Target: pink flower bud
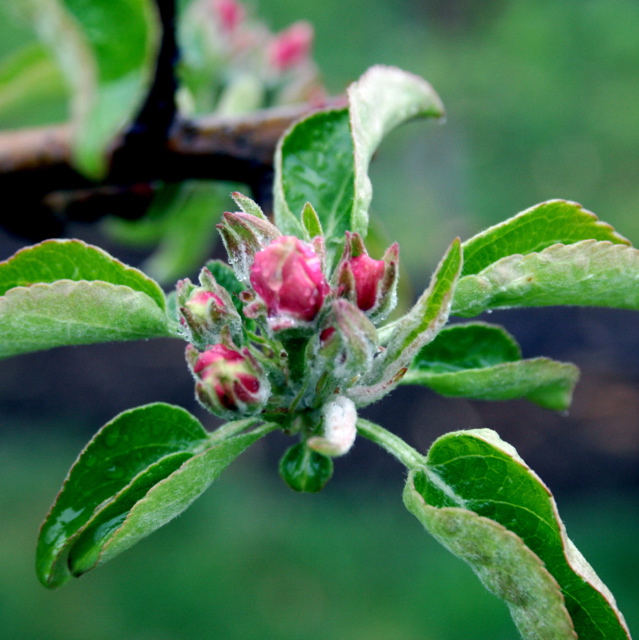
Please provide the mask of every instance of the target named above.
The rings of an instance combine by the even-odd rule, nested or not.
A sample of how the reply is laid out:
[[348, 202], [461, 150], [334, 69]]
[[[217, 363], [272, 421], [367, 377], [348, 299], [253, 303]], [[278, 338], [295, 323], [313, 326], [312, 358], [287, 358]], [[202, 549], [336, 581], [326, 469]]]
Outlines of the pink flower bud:
[[309, 22], [301, 21], [293, 24], [285, 30], [276, 35], [270, 45], [268, 54], [270, 63], [273, 68], [279, 72], [282, 72], [301, 63], [308, 57], [313, 43], [314, 34], [312, 25]]
[[218, 284], [210, 271], [205, 266], [200, 273], [200, 287], [194, 286], [188, 278], [178, 282], [176, 288], [180, 327], [180, 331], [183, 337], [200, 349], [220, 341], [221, 333], [225, 328], [229, 330], [231, 335], [237, 337], [241, 336], [241, 320], [228, 291]]
[[322, 270], [322, 261], [310, 245], [293, 236], [279, 236], [264, 249], [255, 254], [250, 274], [251, 284], [266, 306], [267, 315], [269, 319], [285, 318], [294, 321], [310, 322], [316, 317], [322, 306], [329, 289]]
[[385, 261], [372, 259], [367, 254], [363, 254], [351, 259], [349, 264], [355, 280], [355, 284], [357, 305], [362, 311], [367, 311], [374, 307], [377, 300], [378, 285], [384, 274], [385, 268]]
[[213, 7], [214, 11], [217, 16], [223, 31], [227, 33], [232, 33], [245, 18], [245, 10], [243, 6], [234, 0], [213, 0]]
[[260, 412], [268, 399], [270, 388], [266, 379], [246, 348], [241, 352], [221, 344], [217, 344], [199, 353], [191, 346], [187, 346], [187, 359], [191, 365], [192, 371], [197, 381], [196, 392], [199, 401], [218, 416], [232, 419], [242, 415], [252, 415]]
[[393, 244], [385, 253], [382, 260], [375, 260], [368, 255], [361, 237], [356, 233], [347, 232], [344, 252], [336, 270], [337, 285], [340, 295], [356, 303], [359, 309], [365, 312], [373, 320], [378, 322], [386, 318], [396, 303], [396, 290], [399, 273], [398, 269], [399, 247], [397, 243]]

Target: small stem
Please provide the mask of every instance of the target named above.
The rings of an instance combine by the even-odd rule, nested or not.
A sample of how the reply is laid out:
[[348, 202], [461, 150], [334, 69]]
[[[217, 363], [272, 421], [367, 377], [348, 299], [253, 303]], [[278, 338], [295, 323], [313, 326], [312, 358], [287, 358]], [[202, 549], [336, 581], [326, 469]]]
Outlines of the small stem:
[[236, 421], [228, 422], [209, 434], [207, 445], [220, 442], [239, 434], [254, 425], [260, 422], [262, 418], [256, 417]]
[[380, 426], [365, 419], [359, 418], [357, 422], [357, 427], [359, 434], [376, 443], [392, 455], [409, 469], [422, 468], [426, 465], [425, 457], [397, 436]]

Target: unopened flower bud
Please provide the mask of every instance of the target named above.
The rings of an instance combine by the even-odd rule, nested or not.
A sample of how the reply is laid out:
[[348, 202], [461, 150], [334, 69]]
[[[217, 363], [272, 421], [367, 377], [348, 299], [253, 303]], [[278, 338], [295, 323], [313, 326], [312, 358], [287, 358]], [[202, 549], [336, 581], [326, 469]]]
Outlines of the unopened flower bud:
[[179, 310], [180, 330], [186, 339], [201, 349], [211, 344], [219, 342], [222, 331], [226, 328], [232, 336], [237, 337], [241, 335], [241, 319], [226, 289], [217, 283], [210, 271], [204, 267], [200, 274], [200, 287], [194, 286], [188, 278], [178, 282], [176, 289]]
[[365, 248], [362, 238], [356, 233], [347, 232], [344, 252], [336, 270], [338, 287], [341, 295], [351, 300], [374, 321], [379, 322], [386, 318], [396, 304], [396, 292], [399, 273], [398, 265], [399, 259], [399, 246], [396, 242], [387, 250], [381, 260], [371, 259]]
[[319, 346], [317, 353], [336, 382], [343, 382], [349, 385], [354, 383], [359, 376], [365, 374], [372, 365], [373, 359], [378, 350], [378, 340], [377, 331], [367, 316], [352, 303], [344, 299], [337, 299], [331, 303], [330, 310], [325, 319], [326, 325], [321, 330], [319, 336]]
[[234, 32], [238, 25], [244, 20], [246, 12], [243, 6], [234, 0], [213, 0], [212, 5], [223, 32], [228, 33]]
[[269, 47], [268, 56], [270, 64], [276, 71], [282, 72], [298, 65], [308, 58], [313, 42], [314, 34], [312, 25], [308, 22], [304, 21], [300, 21], [293, 24], [289, 27], [275, 36]]
[[268, 321], [273, 330], [297, 326], [301, 322], [307, 323], [315, 319], [319, 312], [330, 289], [323, 273], [321, 259], [310, 245], [293, 236], [279, 236], [264, 249], [255, 254], [250, 274], [250, 283], [265, 305]]
[[321, 491], [333, 474], [333, 463], [331, 458], [317, 452], [310, 448], [304, 443], [298, 443], [289, 448], [280, 461], [279, 470], [280, 475], [289, 487], [298, 492], [315, 493]]
[[357, 418], [357, 413], [355, 405], [351, 399], [338, 395], [326, 404], [323, 409], [323, 423], [324, 435], [312, 437], [306, 442], [311, 449], [328, 456], [341, 456], [348, 452], [354, 444], [357, 432], [356, 426]]
[[217, 225], [228, 254], [230, 263], [234, 269], [237, 277], [241, 282], [248, 284], [250, 271], [252, 266], [255, 254], [264, 248], [275, 239], [281, 236], [280, 231], [266, 219], [242, 212], [231, 213], [227, 212], [223, 216], [223, 221]]
[[187, 360], [196, 379], [196, 396], [203, 406], [220, 417], [230, 419], [258, 414], [263, 408], [269, 398], [270, 386], [266, 377], [262, 372], [257, 363], [245, 347], [241, 352], [222, 344], [217, 344], [200, 353], [191, 345], [187, 346]]

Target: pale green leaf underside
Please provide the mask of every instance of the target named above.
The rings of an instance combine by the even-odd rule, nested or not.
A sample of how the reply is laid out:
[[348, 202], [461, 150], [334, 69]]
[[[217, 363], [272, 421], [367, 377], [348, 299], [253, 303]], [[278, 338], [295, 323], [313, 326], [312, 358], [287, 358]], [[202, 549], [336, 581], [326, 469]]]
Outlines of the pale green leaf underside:
[[35, 101], [62, 99], [66, 94], [66, 87], [54, 61], [46, 48], [39, 43], [25, 46], [0, 62], [0, 115], [13, 113]]
[[579, 377], [579, 369], [573, 365], [541, 357], [505, 363], [481, 369], [469, 369], [456, 372], [434, 373], [411, 367], [402, 380], [401, 384], [418, 384], [426, 386], [447, 397], [461, 397], [479, 400], [496, 401], [524, 398], [545, 408], [561, 411], [568, 409], [570, 405], [573, 391]]
[[475, 316], [489, 309], [562, 305], [601, 306], [639, 310], [639, 251], [635, 248], [603, 241], [586, 240], [569, 245], [554, 245], [540, 252], [526, 255], [514, 255], [503, 258], [477, 274], [461, 277], [455, 292], [452, 314], [467, 317]]
[[559, 586], [540, 560], [523, 542], [520, 538], [495, 521], [480, 516], [470, 511], [451, 507], [437, 508], [426, 504], [422, 497], [415, 489], [412, 476], [407, 482], [404, 493], [404, 501], [407, 507], [439, 542], [455, 555], [468, 563], [488, 590], [506, 603], [516, 624], [525, 640], [576, 640], [576, 635]]
[[482, 400], [508, 400], [518, 398], [525, 398], [546, 408], [563, 411], [569, 407], [573, 389], [580, 373], [574, 365], [558, 362], [545, 358], [522, 360], [519, 347], [513, 337], [501, 327], [478, 322], [453, 325], [442, 330], [433, 341], [425, 346], [413, 361], [401, 384], [422, 384], [445, 396], [454, 397], [464, 397]]
[[97, 178], [105, 174], [107, 149], [116, 136], [131, 122], [143, 100], [152, 80], [159, 43], [160, 28], [155, 4], [150, 0], [28, 0], [32, 6], [33, 20], [41, 36], [52, 49], [65, 75], [73, 93], [72, 114], [75, 127], [74, 155], [77, 166], [90, 177]]
[[[494, 521], [514, 534], [536, 555], [560, 586], [566, 607], [578, 637], [590, 640], [629, 640], [630, 636], [612, 595], [567, 537], [549, 490], [519, 456], [513, 447], [502, 441], [496, 433], [486, 429], [450, 433], [438, 439], [429, 450], [425, 469], [414, 471], [409, 481], [407, 505], [428, 527], [431, 509], [454, 509], [450, 516], [455, 524], [454, 529], [448, 528], [445, 544], [455, 548], [477, 569], [483, 566], [487, 571], [491, 563], [480, 554], [471, 552], [478, 539], [481, 521], [472, 517], [455, 518], [457, 510], [465, 510]], [[539, 598], [526, 605], [539, 610], [535, 615], [543, 622], [544, 609], [549, 603], [542, 597], [530, 592], [528, 599]], [[554, 637], [542, 634], [542, 630], [528, 631], [520, 626], [520, 630], [526, 639]], [[436, 536], [446, 532], [446, 517], [442, 517], [443, 524], [436, 519]], [[499, 575], [507, 561], [501, 563], [496, 579], [498, 585], [504, 578]], [[521, 559], [511, 558], [513, 572]], [[529, 615], [522, 618], [527, 625], [533, 618]], [[519, 626], [521, 621], [516, 613], [515, 619]], [[423, 502], [421, 507], [417, 493]]]
[[570, 244], [589, 239], [629, 245], [629, 241], [620, 235], [608, 224], [598, 219], [596, 215], [576, 203], [562, 200], [552, 200], [535, 206], [486, 230], [463, 243], [464, 257], [464, 267], [462, 276], [476, 274], [493, 263], [507, 256], [515, 254], [527, 254], [541, 251], [555, 244]]
[[[120, 495], [150, 468], [175, 455], [193, 454], [198, 446], [205, 442], [208, 435], [198, 420], [182, 408], [162, 403], [156, 403], [125, 411], [103, 426], [88, 444], [72, 467], [56, 500], [42, 527], [38, 542], [36, 566], [41, 583], [51, 587], [58, 586], [71, 577], [67, 561], [70, 549], [82, 531], [109, 509], [114, 497]], [[166, 476], [174, 470], [168, 469]]]
[[101, 249], [87, 244], [79, 240], [48, 240], [36, 245], [22, 249], [6, 261], [0, 263], [0, 295], [15, 287], [27, 287], [40, 283], [52, 283], [58, 280], [89, 281], [99, 280], [115, 285], [124, 285], [147, 295], [163, 310], [166, 306], [165, 297], [159, 285], [139, 270], [127, 266]]
[[372, 198], [372, 185], [368, 174], [369, 164], [374, 153], [385, 136], [396, 127], [416, 117], [444, 117], [444, 107], [439, 97], [430, 84], [418, 76], [393, 67], [378, 65], [372, 67], [356, 82], [351, 85], [348, 90], [350, 121], [353, 142], [355, 167], [354, 172], [354, 200], [350, 216], [351, 222], [350, 230], [358, 232], [365, 237], [368, 229], [368, 212]]
[[37, 284], [30, 287], [15, 287], [0, 298], [0, 358], [61, 346], [143, 339], [173, 335], [169, 327], [166, 313], [148, 296], [129, 287], [97, 281], [93, 282], [61, 280], [52, 284]]
[[231, 463], [252, 444], [275, 427], [267, 425], [252, 431], [221, 442], [192, 457], [170, 475], [158, 483], [127, 512], [120, 526], [103, 539], [98, 541], [100, 549], [94, 564], [80, 562], [75, 567], [72, 550], [71, 567], [74, 575], [79, 575], [93, 567], [106, 562], [130, 547], [183, 512], [222, 472]]

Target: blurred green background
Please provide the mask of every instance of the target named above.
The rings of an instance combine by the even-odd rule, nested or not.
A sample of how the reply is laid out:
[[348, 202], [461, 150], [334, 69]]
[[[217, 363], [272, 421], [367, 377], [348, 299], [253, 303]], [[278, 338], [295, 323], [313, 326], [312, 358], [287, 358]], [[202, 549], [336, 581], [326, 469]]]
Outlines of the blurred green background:
[[[277, 435], [254, 448], [184, 515], [109, 565], [52, 593], [37, 584], [32, 565], [37, 530], [70, 464], [93, 431], [122, 409], [156, 400], [179, 403], [213, 424], [195, 404], [179, 344], [160, 341], [138, 345], [92, 346], [31, 355], [0, 363], [0, 636], [5, 640], [36, 638], [162, 640], [192, 638], [427, 640], [512, 639], [518, 636], [503, 605], [483, 589], [467, 567], [439, 547], [401, 505], [402, 469], [364, 441], [336, 465], [336, 477], [320, 496], [294, 496], [278, 479], [273, 469], [286, 441]], [[315, 56], [331, 94], [339, 92], [373, 63], [394, 64], [431, 81], [447, 106], [447, 124], [413, 123], [390, 135], [373, 163], [374, 207], [392, 239], [401, 242], [403, 261], [416, 288], [426, 284], [432, 268], [454, 235], [465, 237], [550, 197], [576, 200], [639, 244], [639, 4], [634, 0], [438, 0], [327, 0], [315, 3], [273, 0], [250, 4], [276, 31], [299, 19], [312, 20], [316, 31]], [[441, 399], [427, 392], [403, 389], [369, 410], [370, 418], [397, 430], [422, 450], [444, 431], [481, 426], [496, 428], [555, 490], [570, 535], [615, 594], [632, 630], [639, 628], [639, 332], [636, 314], [593, 310], [495, 313], [490, 319], [506, 323], [522, 341], [525, 355], [547, 355], [577, 362], [584, 371], [569, 418], [516, 401], [498, 405]], [[42, 98], [0, 108], [0, 129], [64, 119], [66, 101], [58, 83], [47, 74], [25, 82], [25, 96], [39, 82]], [[7, 19], [11, 2], [0, 5], [0, 55], [5, 56], [32, 37], [26, 28]], [[108, 243], [93, 226], [69, 230], [127, 259], [142, 259]], [[1, 237], [2, 260], [23, 244], [19, 238]]]

